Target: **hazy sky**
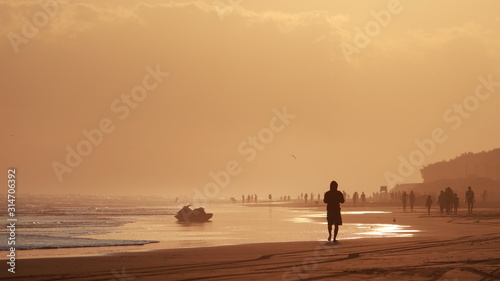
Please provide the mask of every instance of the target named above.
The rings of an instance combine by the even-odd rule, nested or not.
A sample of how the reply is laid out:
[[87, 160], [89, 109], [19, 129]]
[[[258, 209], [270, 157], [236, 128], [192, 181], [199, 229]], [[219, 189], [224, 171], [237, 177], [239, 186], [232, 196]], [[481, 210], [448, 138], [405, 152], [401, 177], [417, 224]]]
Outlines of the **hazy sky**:
[[[1, 164], [6, 179], [6, 168], [15, 167], [18, 171], [18, 192], [49, 193], [194, 195], [197, 191], [208, 196], [239, 196], [244, 193], [291, 195], [306, 191], [321, 192], [326, 190], [331, 180], [336, 178], [342, 190], [374, 192], [382, 185], [392, 185], [396, 179], [411, 182], [421, 181], [418, 169], [423, 165], [452, 158], [466, 151], [477, 152], [499, 147], [500, 87], [500, 1], [335, 1], [327, 0], [305, 1], [224, 0], [216, 1], [40, 1], [0, 1], [0, 22]], [[419, 147], [415, 141], [431, 138], [434, 133], [434, 139]], [[219, 183], [209, 175], [218, 172]]]

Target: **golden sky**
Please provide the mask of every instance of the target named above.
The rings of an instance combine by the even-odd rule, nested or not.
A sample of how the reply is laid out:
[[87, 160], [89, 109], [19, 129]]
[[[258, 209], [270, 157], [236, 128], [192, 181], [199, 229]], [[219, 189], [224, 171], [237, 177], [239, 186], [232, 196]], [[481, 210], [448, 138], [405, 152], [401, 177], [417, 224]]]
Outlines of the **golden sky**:
[[282, 195], [326, 191], [331, 180], [336, 178], [341, 190], [373, 192], [383, 185], [391, 186], [397, 181], [418, 182], [420, 166], [455, 157], [466, 151], [477, 152], [499, 147], [500, 87], [500, 1], [333, 1], [327, 0], [305, 1], [224, 0], [214, 1], [74, 1], [0, 1], [0, 72], [2, 131], [0, 137], [1, 167], [18, 169], [18, 193], [49, 193], [193, 195], [194, 189], [211, 196], [238, 196], [249, 193]]

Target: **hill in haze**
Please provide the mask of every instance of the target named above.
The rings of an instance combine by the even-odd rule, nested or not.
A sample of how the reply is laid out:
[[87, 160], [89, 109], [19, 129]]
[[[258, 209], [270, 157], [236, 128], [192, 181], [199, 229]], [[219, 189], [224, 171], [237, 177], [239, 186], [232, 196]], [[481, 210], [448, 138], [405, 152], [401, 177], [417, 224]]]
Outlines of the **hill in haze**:
[[448, 161], [443, 161], [427, 165], [421, 169], [421, 173], [424, 183], [436, 181], [444, 179], [454, 179], [474, 177], [479, 178], [483, 178], [498, 181], [499, 177], [500, 148], [498, 148], [487, 152], [473, 153], [469, 152], [465, 153]]
[[500, 147], [490, 151], [475, 153], [467, 152], [450, 160], [433, 163], [423, 167], [421, 173], [424, 183], [400, 184], [394, 187], [393, 191], [397, 191], [404, 190], [408, 191], [413, 190], [421, 194], [436, 194], [440, 191], [449, 186], [461, 197], [465, 194], [468, 186], [471, 186], [475, 192], [477, 200], [483, 200], [496, 201], [500, 199], [500, 179], [499, 175], [500, 153]]

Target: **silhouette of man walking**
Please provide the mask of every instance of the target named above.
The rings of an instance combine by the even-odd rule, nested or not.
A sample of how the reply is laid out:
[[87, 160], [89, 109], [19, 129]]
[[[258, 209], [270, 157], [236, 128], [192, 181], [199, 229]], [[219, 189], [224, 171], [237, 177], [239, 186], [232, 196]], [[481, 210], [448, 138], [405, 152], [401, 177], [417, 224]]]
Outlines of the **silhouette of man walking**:
[[411, 191], [409, 196], [410, 206], [411, 211], [413, 212], [413, 209], [415, 201], [415, 193], [414, 195], [413, 191]]
[[341, 192], [336, 189], [338, 189], [338, 185], [336, 181], [332, 181], [330, 184], [330, 190], [325, 193], [323, 202], [327, 204], [327, 211], [328, 233], [329, 231], [328, 241], [331, 241], [332, 231], [332, 225], [335, 225], [334, 232], [334, 237], [333, 242], [337, 242], [336, 238], [339, 230], [339, 225], [342, 225], [341, 211], [340, 204], [345, 202], [344, 196]]
[[426, 201], [426, 206], [428, 211], [428, 215], [430, 215], [430, 210], [433, 202], [431, 197], [429, 194]]
[[475, 200], [474, 193], [471, 188], [471, 186], [468, 186], [468, 190], [466, 191], [465, 200], [467, 202], [468, 206], [468, 214], [472, 214], [472, 210], [474, 205]]
[[407, 195], [406, 191], [404, 191], [401, 197], [401, 198], [403, 205], [403, 209], [405, 213], [406, 211], [406, 207], [408, 195]]

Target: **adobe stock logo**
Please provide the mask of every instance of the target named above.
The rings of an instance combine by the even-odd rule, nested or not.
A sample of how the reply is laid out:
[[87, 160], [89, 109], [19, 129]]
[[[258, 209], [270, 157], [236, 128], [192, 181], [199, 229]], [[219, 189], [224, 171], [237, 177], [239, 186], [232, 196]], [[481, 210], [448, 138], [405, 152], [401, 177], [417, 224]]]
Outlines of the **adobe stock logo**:
[[356, 27], [354, 37], [353, 35], [352, 43], [344, 41], [340, 43], [340, 48], [344, 56], [348, 63], [352, 63], [352, 57], [354, 54], [358, 54], [372, 42], [372, 39], [380, 35], [382, 31], [382, 29], [388, 27], [391, 22], [394, 15], [398, 15], [404, 10], [399, 0], [390, 0], [387, 4], [386, 8], [377, 12], [372, 10], [370, 13], [373, 18], [374, 19], [366, 23], [363, 29]]
[[[285, 106], [281, 111], [275, 108], [272, 110], [274, 114], [269, 121], [268, 126], [259, 130], [256, 135], [251, 135], [237, 146], [237, 150], [238, 154], [245, 157], [245, 161], [249, 163], [255, 160], [260, 152], [262, 152], [274, 140], [275, 135], [285, 130], [286, 127], [290, 125], [291, 121], [296, 118], [296, 115], [287, 112], [287, 107]], [[239, 160], [228, 160], [224, 168], [216, 172], [212, 171], [209, 172], [210, 181], [205, 184], [202, 190], [195, 188], [193, 190], [194, 194], [193, 201], [198, 203], [202, 202], [206, 202], [210, 199], [215, 198], [219, 195], [222, 190], [228, 187], [233, 177], [238, 175], [244, 170]]]
[[20, 44], [28, 44], [30, 39], [34, 38], [38, 34], [39, 30], [43, 28], [48, 25], [50, 20], [58, 15], [61, 9], [60, 4], [67, 4], [69, 0], [44, 0], [39, 2], [40, 10], [36, 11], [32, 16], [31, 19], [24, 17], [20, 18], [24, 25], [21, 27], [20, 34], [12, 32], [8, 32], [7, 36], [14, 52], [17, 54], [20, 52]]
[[335, 249], [330, 246], [319, 244], [318, 245], [313, 252], [313, 256], [308, 257], [303, 260], [301, 264], [295, 265], [282, 274], [282, 281], [292, 281], [305, 280], [311, 277], [311, 273], [312, 273], [318, 269], [318, 264], [332, 259], [335, 254]]
[[[85, 129], [81, 131], [83, 138], [75, 146], [68, 145], [65, 147], [66, 153], [65, 162], [61, 163], [57, 161], [53, 161], [51, 165], [54, 172], [59, 181], [62, 182], [64, 174], [73, 172], [83, 161], [85, 157], [89, 156], [93, 152], [94, 148], [98, 146], [103, 142], [105, 135], [113, 132], [116, 128], [115, 122], [111, 118], [105, 117], [100, 120], [97, 127], [89, 130]], [[148, 65], [145, 69], [147, 73], [143, 78], [141, 84], [132, 88], [129, 94], [123, 94], [112, 102], [110, 106], [111, 112], [117, 114], [117, 118], [122, 121], [129, 117], [132, 110], [137, 108], [148, 96], [150, 92], [154, 91], [163, 82], [165, 78], [169, 76], [169, 73], [161, 71], [158, 64], [155, 69]]]
[[[400, 155], [398, 157], [398, 163], [397, 173], [386, 171], [384, 174], [385, 179], [388, 186], [393, 186], [404, 181], [415, 173], [418, 167], [422, 166], [426, 162], [427, 158], [434, 154], [438, 147], [447, 141], [449, 137], [446, 128], [440, 127], [436, 127], [432, 131], [429, 137], [422, 139], [415, 139], [416, 149], [410, 152], [407, 157]], [[455, 131], [462, 127], [464, 120], [471, 118], [473, 112], [477, 111], [480, 107], [481, 103], [491, 98], [492, 94], [496, 92], [496, 88], [500, 87], [500, 82], [494, 82], [491, 73], [486, 79], [482, 76], [477, 77], [479, 82], [476, 87], [473, 94], [466, 96], [460, 103], [456, 103], [452, 106], [444, 111], [442, 115], [444, 122], [448, 124], [451, 130]]]

